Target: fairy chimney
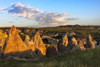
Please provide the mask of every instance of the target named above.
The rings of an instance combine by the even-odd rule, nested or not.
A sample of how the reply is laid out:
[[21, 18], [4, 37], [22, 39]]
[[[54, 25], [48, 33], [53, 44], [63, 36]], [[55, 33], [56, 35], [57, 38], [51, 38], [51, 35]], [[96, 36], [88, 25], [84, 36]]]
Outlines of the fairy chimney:
[[42, 55], [46, 55], [46, 47], [42, 40], [42, 37], [41, 39], [39, 31], [37, 31], [34, 37], [34, 42], [33, 40], [35, 48], [41, 51]]
[[17, 31], [15, 26], [13, 25], [10, 30], [9, 33], [8, 37], [7, 37], [5, 45], [3, 50], [4, 54], [12, 53], [17, 52], [21, 52], [26, 50], [27, 48], [26, 44], [23, 42]]
[[62, 45], [64, 45], [66, 47], [68, 43], [68, 38], [66, 33], [62, 38]]
[[91, 49], [95, 48], [95, 46], [92, 39], [92, 36], [89, 34], [87, 38], [87, 44], [86, 44], [88, 48], [93, 48]]

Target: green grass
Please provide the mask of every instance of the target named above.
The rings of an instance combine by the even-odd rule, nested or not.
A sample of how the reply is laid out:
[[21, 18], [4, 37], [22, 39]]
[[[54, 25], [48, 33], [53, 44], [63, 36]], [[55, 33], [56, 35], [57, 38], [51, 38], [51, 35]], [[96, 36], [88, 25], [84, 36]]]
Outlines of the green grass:
[[89, 49], [85, 51], [76, 50], [62, 53], [60, 53], [56, 55], [49, 58], [45, 57], [43, 57], [36, 61], [19, 61], [10, 59], [10, 60], [5, 59], [5, 60], [0, 59], [0, 67], [100, 67], [100, 48], [97, 48], [93, 49]]

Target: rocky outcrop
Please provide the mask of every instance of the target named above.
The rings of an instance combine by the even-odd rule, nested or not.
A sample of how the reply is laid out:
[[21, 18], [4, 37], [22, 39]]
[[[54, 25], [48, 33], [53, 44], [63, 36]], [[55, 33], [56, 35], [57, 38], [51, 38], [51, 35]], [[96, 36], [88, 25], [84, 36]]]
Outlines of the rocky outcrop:
[[26, 45], [33, 45], [34, 44], [33, 39], [29, 39], [31, 38], [27, 35], [26, 34], [25, 39], [24, 41]]
[[[24, 42], [23, 41], [19, 35], [17, 31], [15, 26], [12, 26], [12, 27], [9, 32], [9, 34], [6, 40], [3, 51], [4, 54], [15, 53], [22, 52], [26, 52], [27, 50], [27, 52], [31, 50], [32, 50], [32, 52], [36, 53], [40, 53], [41, 51], [42, 55], [46, 55], [46, 49], [45, 45], [42, 40], [40, 36], [39, 32], [36, 32], [36, 33], [33, 39], [30, 39], [28, 35], [27, 34]], [[33, 40], [34, 38], [34, 42]], [[37, 50], [38, 50], [38, 51], [37, 52]]]
[[0, 45], [3, 49], [3, 47], [5, 43], [6, 37], [7, 39], [7, 34], [5, 33], [0, 32]]
[[21, 52], [27, 50], [27, 46], [26, 45], [22, 40], [17, 31], [15, 26], [12, 26], [12, 27], [9, 32], [9, 34], [6, 40], [6, 43], [5, 43], [3, 51], [5, 55], [6, 54], [16, 52]]
[[86, 49], [83, 44], [82, 41], [79, 41], [78, 47], [82, 50], [86, 50]]
[[66, 48], [68, 44], [68, 38], [66, 33], [65, 36], [64, 34], [61, 40], [60, 39], [58, 45], [57, 48], [58, 46], [58, 51], [61, 52], [66, 51]]
[[73, 37], [71, 40], [72, 44], [76, 46], [77, 44], [77, 40]]
[[50, 44], [58, 44], [59, 40], [57, 39], [52, 38], [49, 36], [43, 36], [42, 39], [44, 43], [48, 44], [52, 43]]
[[76, 39], [73, 37], [72, 37], [68, 44], [67, 48], [71, 50], [75, 47], [75, 48], [79, 46], [76, 45], [78, 44]]
[[[39, 55], [43, 54], [41, 55], [46, 55], [46, 48], [44, 43], [43, 42], [41, 37], [40, 36], [39, 32], [35, 32], [37, 33], [35, 34], [33, 39], [30, 39], [30, 38], [27, 34], [24, 41], [27, 46], [28, 51], [29, 49], [33, 51], [35, 54], [35, 55]], [[41, 52], [42, 53], [40, 53], [40, 52]]]
[[37, 31], [34, 37], [34, 40], [33, 38], [34, 43], [33, 43], [36, 49], [40, 50], [43, 55], [46, 55], [46, 48], [44, 43], [43, 42], [41, 36], [40, 38], [40, 34], [39, 31]]
[[86, 41], [86, 48], [93, 48], [91, 49], [95, 48], [95, 46], [92, 39], [91, 35], [89, 34]]
[[27, 50], [30, 50], [35, 51], [35, 48], [34, 43], [32, 38], [31, 40], [27, 34], [25, 37], [25, 40], [24, 41], [27, 46]]
[[66, 33], [62, 38], [61, 45], [64, 45], [66, 47], [68, 43], [68, 38]]
[[51, 46], [47, 46], [46, 56], [49, 57], [53, 55], [57, 54], [58, 51], [57, 46], [58, 45], [53, 45]]

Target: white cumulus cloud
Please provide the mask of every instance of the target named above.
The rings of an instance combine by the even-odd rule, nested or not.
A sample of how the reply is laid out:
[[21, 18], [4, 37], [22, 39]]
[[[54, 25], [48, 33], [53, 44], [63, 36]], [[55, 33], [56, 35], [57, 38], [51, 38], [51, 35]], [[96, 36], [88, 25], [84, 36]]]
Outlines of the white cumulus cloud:
[[35, 7], [31, 7], [28, 5], [24, 5], [20, 3], [15, 3], [17, 4], [12, 4], [11, 8], [7, 9], [5, 9], [1, 8], [0, 10], [8, 10], [8, 13], [12, 14], [16, 14], [20, 17], [22, 17], [32, 20], [38, 21], [39, 22], [39, 26], [56, 26], [61, 25], [64, 24], [62, 25], [67, 24], [65, 23], [69, 20], [75, 20], [79, 18], [68, 18], [66, 13], [62, 13], [52, 12], [45, 12], [39, 9], [33, 8]]
[[27, 5], [23, 5], [20, 3], [16, 3], [18, 4], [13, 4], [11, 9], [8, 10], [9, 13], [13, 14], [17, 14], [19, 16], [30, 19], [34, 19], [34, 15], [35, 15], [42, 12], [41, 10], [31, 7], [30, 7]]

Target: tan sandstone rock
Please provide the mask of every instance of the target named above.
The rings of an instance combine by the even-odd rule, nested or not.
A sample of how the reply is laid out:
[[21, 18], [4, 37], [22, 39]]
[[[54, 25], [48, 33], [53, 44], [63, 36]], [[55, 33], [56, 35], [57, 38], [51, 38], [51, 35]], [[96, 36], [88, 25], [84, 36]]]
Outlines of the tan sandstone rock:
[[4, 54], [5, 54], [13, 52], [21, 52], [27, 50], [27, 46], [26, 45], [22, 40], [17, 31], [15, 26], [13, 25], [9, 32], [9, 34], [6, 40], [6, 42], [3, 50]]
[[46, 55], [46, 47], [42, 40], [41, 36], [40, 38], [40, 33], [37, 31], [34, 37], [34, 41], [33, 39], [34, 43], [34, 45], [36, 49], [40, 50], [43, 55]]
[[77, 45], [77, 40], [73, 37], [71, 40], [73, 45], [77, 46], [75, 45]]
[[66, 48], [68, 44], [68, 39], [67, 34], [65, 34], [63, 35], [61, 40], [59, 40], [59, 42], [57, 48], [58, 46], [58, 51], [61, 52], [66, 51]]
[[78, 44], [76, 39], [75, 39], [73, 36], [69, 42], [68, 41], [68, 46], [67, 47], [71, 50], [75, 48], [75, 50], [78, 46], [76, 45]]
[[86, 49], [83, 44], [82, 41], [79, 41], [78, 47], [82, 50], [86, 50]]
[[3, 49], [3, 47], [5, 43], [6, 37], [7, 39], [7, 34], [5, 33], [0, 32], [0, 45]]
[[27, 50], [30, 50], [35, 51], [35, 48], [34, 43], [32, 38], [31, 40], [27, 34], [24, 41], [27, 46]]
[[64, 45], [66, 47], [68, 43], [68, 38], [66, 33], [62, 38], [62, 45]]
[[95, 48], [95, 46], [92, 39], [92, 36], [89, 34], [87, 38], [87, 44], [86, 44], [88, 48], [93, 48], [91, 49]]

